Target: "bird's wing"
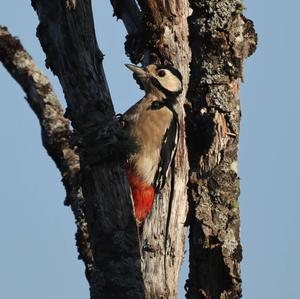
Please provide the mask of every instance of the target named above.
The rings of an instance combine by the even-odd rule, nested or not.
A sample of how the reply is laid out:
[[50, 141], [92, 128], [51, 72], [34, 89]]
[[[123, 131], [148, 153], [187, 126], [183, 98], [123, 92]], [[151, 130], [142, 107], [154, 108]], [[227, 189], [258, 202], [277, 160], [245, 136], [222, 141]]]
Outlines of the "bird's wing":
[[164, 187], [168, 173], [176, 152], [179, 134], [178, 130], [179, 128], [178, 117], [176, 112], [172, 110], [173, 114], [173, 118], [169, 127], [166, 131], [162, 142], [160, 155], [160, 159], [157, 171], [155, 177], [154, 182], [154, 186], [156, 191], [160, 191]]

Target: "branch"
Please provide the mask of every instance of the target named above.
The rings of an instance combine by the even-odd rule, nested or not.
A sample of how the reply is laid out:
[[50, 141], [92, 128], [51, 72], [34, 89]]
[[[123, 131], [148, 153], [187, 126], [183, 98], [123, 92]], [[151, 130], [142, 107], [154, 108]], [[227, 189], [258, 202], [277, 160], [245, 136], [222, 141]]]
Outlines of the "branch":
[[69, 122], [64, 116], [64, 112], [54, 91], [47, 77], [38, 69], [30, 55], [26, 51], [19, 40], [11, 35], [6, 27], [0, 26], [0, 60], [13, 78], [20, 84], [26, 95], [26, 100], [36, 115], [41, 125], [42, 138], [43, 144], [49, 155], [53, 160], [60, 171], [67, 194], [66, 203], [70, 203], [76, 220], [77, 228], [77, 232], [76, 236], [78, 251], [86, 266], [87, 272], [91, 266], [93, 258], [90, 246], [85, 215], [83, 211], [83, 199], [78, 175], [80, 170], [78, 154], [71, 148], [69, 141], [71, 133], [69, 126]]
[[144, 50], [147, 39], [145, 33], [145, 27], [143, 21], [142, 14], [135, 0], [110, 0], [114, 10], [114, 15], [118, 18], [122, 19], [128, 34], [126, 37], [125, 48], [126, 54], [130, 57], [131, 61], [137, 64], [144, 59]]
[[33, 0], [32, 4], [38, 15], [40, 23], [37, 30], [37, 34], [47, 58], [47, 64], [60, 81], [68, 104], [67, 113], [79, 135], [78, 144], [81, 168], [83, 194], [86, 199], [86, 213], [90, 238], [93, 250], [94, 262], [90, 280], [91, 298], [144, 298], [138, 235], [133, 210], [130, 190], [126, 173], [122, 167], [125, 158], [124, 151], [129, 151], [126, 136], [122, 136], [121, 126], [116, 118], [102, 65], [103, 56], [96, 41], [90, 0], [52, 0]]
[[142, 22], [142, 15], [135, 0], [111, 0], [111, 3], [113, 7], [114, 11], [114, 15], [118, 18], [122, 19], [122, 20], [129, 35], [133, 34], [133, 35], [137, 34], [141, 32], [143, 27]]
[[75, 158], [76, 154], [69, 147], [68, 141], [70, 135], [69, 124], [68, 120], [64, 117], [64, 113], [57, 97], [53, 91], [52, 87], [48, 79], [37, 67], [34, 63], [31, 57], [24, 49], [19, 40], [11, 35], [6, 27], [0, 26], [0, 59], [4, 66], [10, 74], [20, 85], [27, 95], [26, 100], [40, 121], [45, 148], [49, 153], [62, 173], [65, 171], [64, 166], [61, 162], [65, 160], [63, 149], [70, 149], [73, 158], [67, 165], [72, 168], [75, 160], [78, 169], [78, 158]]

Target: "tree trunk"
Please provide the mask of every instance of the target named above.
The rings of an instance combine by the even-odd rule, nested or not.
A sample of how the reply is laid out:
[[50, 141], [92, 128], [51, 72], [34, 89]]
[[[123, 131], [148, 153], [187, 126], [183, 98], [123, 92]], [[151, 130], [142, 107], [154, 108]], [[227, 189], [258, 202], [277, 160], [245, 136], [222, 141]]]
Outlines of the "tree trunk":
[[175, 158], [166, 186], [156, 198], [151, 215], [146, 219], [141, 236], [141, 245], [143, 257], [143, 273], [146, 298], [177, 298], [177, 285], [180, 268], [183, 260], [185, 243], [187, 206], [187, 194], [186, 190], [188, 175], [188, 164], [185, 140], [185, 115], [183, 107], [189, 80], [189, 65], [191, 58], [190, 48], [188, 42], [188, 27], [187, 18], [189, 14], [189, 6], [188, 1], [168, 1], [139, 1], [140, 5], [143, 11], [144, 29], [144, 47], [141, 47], [143, 40], [139, 41], [140, 49], [134, 49], [127, 45], [127, 51], [143, 58], [143, 63], [155, 62], [162, 64], [170, 64], [179, 69], [183, 77], [184, 89], [176, 109], [179, 117], [180, 128], [179, 141]]
[[74, 138], [79, 151], [81, 168], [81, 183], [85, 200], [86, 217], [93, 254], [93, 263], [89, 278], [91, 294], [91, 298], [144, 298], [143, 283], [141, 273], [139, 244], [136, 224], [134, 219], [129, 187], [125, 171], [121, 166], [124, 160], [123, 153], [119, 150], [125, 146], [121, 135], [121, 128], [115, 115], [102, 66], [103, 56], [98, 47], [95, 36], [91, 5], [90, 1], [37, 0], [32, 3], [39, 17], [40, 23], [37, 30], [37, 34], [47, 58], [46, 63], [58, 77], [63, 88], [68, 106], [66, 114], [71, 120], [73, 126], [78, 134]]
[[189, 278], [186, 284], [188, 298], [218, 299], [241, 298], [241, 281], [240, 264], [242, 257], [242, 248], [240, 242], [240, 218], [238, 198], [239, 194], [239, 179], [237, 171], [238, 164], [237, 157], [240, 121], [239, 83], [243, 76], [243, 60], [254, 52], [256, 45], [256, 35], [254, 31], [252, 22], [242, 16], [243, 6], [240, 0], [231, 1], [197, 0], [191, 2], [193, 13], [189, 19], [190, 31], [190, 42], [192, 51], [191, 76], [188, 95], [189, 105], [187, 105], [187, 129], [190, 167], [189, 195], [191, 212], [190, 219], [190, 269]]
[[[190, 225], [190, 273], [186, 284], [187, 298], [220, 299], [236, 299], [241, 297], [240, 263], [242, 255], [239, 233], [239, 179], [237, 173], [237, 153], [240, 117], [239, 86], [242, 76], [244, 60], [255, 51], [256, 37], [252, 22], [243, 17], [242, 0], [138, 0], [139, 7], [135, 0], [111, 0], [116, 16], [122, 19], [128, 32], [125, 49], [132, 62], [146, 65], [150, 63], [170, 64], [179, 69], [183, 76], [184, 89], [176, 108], [180, 124], [179, 141], [175, 158], [170, 170], [165, 188], [156, 197], [151, 215], [138, 230], [135, 223], [131, 195], [125, 171], [123, 166], [132, 149], [116, 118], [102, 66], [103, 56], [99, 49], [96, 41], [90, 0], [32, 0], [32, 4], [39, 17], [38, 36], [47, 58], [46, 63], [58, 77], [63, 88], [68, 106], [65, 116], [46, 77], [39, 72], [20, 43], [10, 36], [4, 27], [0, 27], [0, 59], [11, 74], [22, 86], [28, 97], [28, 101], [40, 120], [44, 145], [61, 172], [67, 193], [66, 203], [71, 205], [78, 226], [77, 247], [85, 264], [92, 299], [104, 298], [137, 299], [177, 298], [177, 287], [178, 277], [184, 254], [186, 227]], [[15, 57], [20, 51], [30, 67], [24, 69]], [[71, 120], [74, 132], [69, 130], [67, 117]]]

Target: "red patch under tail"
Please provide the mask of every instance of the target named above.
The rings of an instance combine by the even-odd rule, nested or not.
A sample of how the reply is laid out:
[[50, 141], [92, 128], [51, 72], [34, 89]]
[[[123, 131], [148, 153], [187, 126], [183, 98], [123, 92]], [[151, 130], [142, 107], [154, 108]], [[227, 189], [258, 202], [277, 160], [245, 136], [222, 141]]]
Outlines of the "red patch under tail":
[[134, 203], [135, 213], [136, 219], [139, 223], [143, 222], [148, 215], [151, 211], [154, 199], [154, 194], [155, 194], [153, 186], [149, 185], [140, 179], [133, 171], [129, 169], [128, 172], [128, 177], [132, 192]]

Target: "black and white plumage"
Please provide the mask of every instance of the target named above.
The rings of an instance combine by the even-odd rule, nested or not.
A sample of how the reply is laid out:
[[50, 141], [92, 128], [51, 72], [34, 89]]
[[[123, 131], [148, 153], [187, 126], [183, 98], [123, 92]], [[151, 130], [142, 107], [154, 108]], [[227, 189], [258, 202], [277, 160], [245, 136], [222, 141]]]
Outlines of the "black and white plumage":
[[[169, 66], [151, 64], [144, 68], [133, 65], [125, 65], [134, 72], [134, 76], [146, 93], [144, 97], [127, 111], [122, 118], [130, 134], [138, 145], [138, 149], [136, 153], [131, 155], [128, 162], [128, 173], [134, 199], [137, 219], [142, 221], [150, 211], [142, 213], [138, 210], [143, 208], [143, 191], [140, 191], [146, 186], [153, 188], [154, 193], [160, 191], [164, 186], [169, 169], [175, 155], [178, 136], [178, 117], [174, 107], [177, 101], [176, 99], [182, 90], [182, 79], [180, 73], [175, 69]], [[153, 200], [152, 198], [150, 210], [151, 210]], [[147, 201], [148, 209], [149, 211], [149, 204]]]

